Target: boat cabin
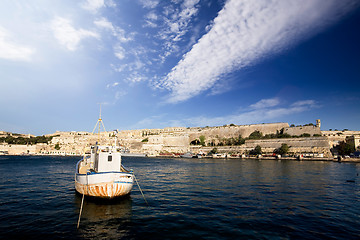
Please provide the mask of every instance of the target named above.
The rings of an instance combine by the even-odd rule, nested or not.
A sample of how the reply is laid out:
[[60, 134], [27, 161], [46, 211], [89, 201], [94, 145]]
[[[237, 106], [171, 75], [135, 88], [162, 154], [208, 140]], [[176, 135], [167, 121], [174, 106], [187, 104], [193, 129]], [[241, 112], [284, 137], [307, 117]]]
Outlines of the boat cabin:
[[121, 171], [121, 153], [117, 151], [115, 147], [109, 146], [92, 146], [91, 148], [91, 152], [90, 163], [93, 163], [93, 169], [97, 172], [104, 172]]
[[100, 146], [96, 145], [91, 147], [91, 151], [90, 156], [85, 157], [82, 161], [79, 162], [78, 169], [78, 173], [82, 174], [86, 174], [88, 171], [93, 172], [101, 173], [106, 172], [117, 172], [124, 171], [121, 165], [121, 153], [115, 147], [111, 146]]

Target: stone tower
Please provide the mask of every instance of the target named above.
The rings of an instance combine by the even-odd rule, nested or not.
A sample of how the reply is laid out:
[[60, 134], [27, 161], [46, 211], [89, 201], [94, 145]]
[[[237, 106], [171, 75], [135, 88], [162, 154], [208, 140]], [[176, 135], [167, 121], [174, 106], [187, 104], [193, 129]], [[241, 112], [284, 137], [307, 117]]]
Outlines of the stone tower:
[[316, 119], [316, 127], [319, 127], [320, 129], [321, 125], [321, 120], [320, 119]]

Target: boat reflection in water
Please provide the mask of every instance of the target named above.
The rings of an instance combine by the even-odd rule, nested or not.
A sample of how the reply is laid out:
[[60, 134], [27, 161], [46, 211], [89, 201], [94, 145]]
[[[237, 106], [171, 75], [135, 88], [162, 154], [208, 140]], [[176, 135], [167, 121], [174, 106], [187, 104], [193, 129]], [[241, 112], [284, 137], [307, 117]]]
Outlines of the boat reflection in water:
[[[78, 232], [79, 237], [87, 239], [98, 238], [101, 236], [101, 238], [110, 239], [117, 239], [122, 238], [128, 236], [129, 232], [129, 228], [123, 227], [130, 224], [132, 213], [132, 199], [128, 194], [127, 196], [110, 200], [94, 198], [90, 197], [85, 198], [84, 203], [81, 223], [81, 227]], [[76, 192], [75, 203], [76, 208], [81, 202], [82, 196]]]

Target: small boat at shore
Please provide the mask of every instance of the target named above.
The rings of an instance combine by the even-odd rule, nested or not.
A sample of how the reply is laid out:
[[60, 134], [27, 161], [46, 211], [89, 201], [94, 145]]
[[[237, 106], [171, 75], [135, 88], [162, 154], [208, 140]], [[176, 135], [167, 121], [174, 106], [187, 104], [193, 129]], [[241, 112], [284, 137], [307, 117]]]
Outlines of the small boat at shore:
[[189, 152], [186, 153], [182, 155], [179, 156], [182, 158], [202, 158], [202, 154], [196, 154]]

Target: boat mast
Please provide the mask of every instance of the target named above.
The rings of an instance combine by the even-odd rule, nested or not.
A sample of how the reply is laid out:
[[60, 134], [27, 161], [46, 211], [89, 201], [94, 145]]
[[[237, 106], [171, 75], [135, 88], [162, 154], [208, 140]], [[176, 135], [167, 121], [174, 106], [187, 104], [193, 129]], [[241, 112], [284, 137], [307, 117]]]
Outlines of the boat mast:
[[93, 128], [92, 134], [93, 134], [97, 126], [98, 126], [98, 142], [100, 145], [100, 137], [101, 125], [102, 125], [105, 132], [106, 132], [106, 130], [101, 117], [101, 102], [100, 105], [100, 111], [99, 118], [96, 124], [95, 125], [94, 130]]

